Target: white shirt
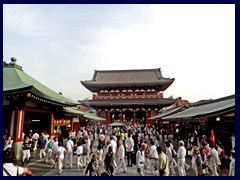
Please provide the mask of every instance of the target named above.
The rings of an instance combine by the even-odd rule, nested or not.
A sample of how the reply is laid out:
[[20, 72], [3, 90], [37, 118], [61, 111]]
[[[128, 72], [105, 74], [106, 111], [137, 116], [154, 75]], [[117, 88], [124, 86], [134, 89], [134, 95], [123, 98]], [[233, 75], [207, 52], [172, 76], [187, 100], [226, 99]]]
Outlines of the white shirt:
[[150, 148], [149, 157], [151, 157], [157, 159], [158, 159], [158, 154], [156, 148], [155, 144], [154, 146], [153, 144]]
[[185, 158], [186, 154], [186, 150], [184, 146], [180, 146], [178, 149], [177, 158]]
[[86, 130], [83, 130], [83, 136], [88, 136], [88, 134]]
[[[12, 176], [15, 176], [23, 174], [24, 170], [22, 167], [16, 166], [15, 166], [11, 163], [4, 163], [3, 166], [8, 173]], [[3, 176], [9, 176], [4, 170], [3, 171]]]
[[86, 139], [86, 147], [90, 153], [91, 148], [90, 150], [90, 148], [91, 142], [89, 138], [87, 141]]
[[64, 152], [66, 152], [66, 149], [64, 147], [60, 146], [57, 151], [58, 155], [58, 158], [63, 160], [64, 158]]
[[101, 135], [100, 133], [99, 138], [101, 141], [104, 141], [105, 137], [102, 133]]
[[76, 152], [77, 155], [82, 155], [83, 153], [83, 146], [81, 145], [77, 147]]
[[11, 140], [9, 144], [7, 140], [5, 143], [5, 145], [3, 150], [6, 150], [8, 148], [12, 148], [12, 146], [13, 140]]
[[58, 148], [58, 141], [55, 142], [54, 140], [52, 147], [52, 151], [55, 152], [57, 152]]
[[156, 147], [159, 147], [160, 145], [159, 141], [156, 139], [154, 144], [155, 144]]
[[235, 170], [235, 158], [231, 158], [230, 167], [231, 170]]
[[73, 148], [74, 144], [72, 140], [68, 140], [66, 143], [67, 152], [70, 153], [74, 152], [73, 151]]
[[139, 149], [136, 154], [136, 166], [138, 167], [141, 165], [139, 164], [144, 164], [145, 162], [145, 154], [143, 150], [142, 153]]
[[232, 149], [235, 147], [235, 137], [233, 136], [231, 137]]
[[222, 150], [219, 146], [217, 149], [218, 153], [218, 156], [221, 154]]
[[173, 160], [172, 153], [172, 148], [170, 147], [166, 147], [166, 156], [168, 157], [168, 161], [172, 161]]
[[39, 138], [39, 134], [38, 133], [34, 133], [32, 137], [33, 140], [38, 140]]
[[118, 153], [117, 153], [120, 159], [124, 159], [125, 155], [125, 150], [123, 145], [120, 145], [118, 149]]
[[113, 153], [115, 154], [117, 146], [117, 144], [115, 140], [111, 140], [110, 142], [112, 146]]
[[125, 141], [125, 145], [127, 153], [128, 152], [132, 152], [134, 149], [133, 150], [134, 144], [134, 140], [131, 138], [127, 138]]

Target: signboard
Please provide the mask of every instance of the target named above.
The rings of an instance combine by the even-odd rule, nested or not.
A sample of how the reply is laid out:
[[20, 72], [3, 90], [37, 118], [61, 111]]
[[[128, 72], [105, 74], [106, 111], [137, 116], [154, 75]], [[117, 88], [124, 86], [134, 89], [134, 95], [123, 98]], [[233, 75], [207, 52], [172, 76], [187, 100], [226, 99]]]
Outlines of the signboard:
[[54, 126], [62, 126], [71, 125], [71, 120], [69, 119], [55, 119], [54, 122]]

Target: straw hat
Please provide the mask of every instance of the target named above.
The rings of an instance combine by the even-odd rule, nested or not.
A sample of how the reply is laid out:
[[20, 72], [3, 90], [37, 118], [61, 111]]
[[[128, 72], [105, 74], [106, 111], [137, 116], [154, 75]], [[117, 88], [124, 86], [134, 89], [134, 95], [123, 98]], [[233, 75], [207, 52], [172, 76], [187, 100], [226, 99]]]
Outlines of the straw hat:
[[194, 146], [193, 150], [195, 151], [199, 151], [199, 148], [196, 146]]

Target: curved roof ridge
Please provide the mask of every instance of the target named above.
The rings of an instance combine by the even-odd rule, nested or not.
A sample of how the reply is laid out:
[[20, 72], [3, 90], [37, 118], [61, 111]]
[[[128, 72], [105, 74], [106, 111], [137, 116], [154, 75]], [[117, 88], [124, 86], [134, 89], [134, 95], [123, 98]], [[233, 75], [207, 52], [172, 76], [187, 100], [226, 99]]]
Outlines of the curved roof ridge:
[[161, 68], [150, 68], [148, 69], [124, 69], [110, 70], [94, 70], [97, 72], [115, 72], [130, 71], [148, 71], [152, 70], [150, 71], [160, 70], [161, 72]]
[[[29, 91], [31, 91], [37, 95], [41, 96], [43, 98], [54, 101], [59, 103], [66, 104], [79, 104], [78, 102], [70, 99], [66, 97], [61, 95], [55, 91], [51, 89], [45, 85], [29, 75], [23, 71], [16, 68], [4, 68], [4, 85], [8, 86], [8, 89], [4, 89], [4, 91], [19, 90], [28, 87], [29, 89]], [[10, 79], [11, 81], [8, 80]]]

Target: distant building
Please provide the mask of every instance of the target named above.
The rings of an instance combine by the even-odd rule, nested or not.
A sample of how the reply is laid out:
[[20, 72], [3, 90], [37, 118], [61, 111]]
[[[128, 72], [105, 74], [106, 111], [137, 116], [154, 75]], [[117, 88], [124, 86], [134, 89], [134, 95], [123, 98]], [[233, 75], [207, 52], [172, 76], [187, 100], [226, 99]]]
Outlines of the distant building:
[[81, 81], [82, 84], [89, 90], [94, 93], [93, 95], [93, 99], [81, 101], [82, 105], [88, 106], [97, 110], [97, 114], [98, 116], [106, 119], [105, 123], [109, 124], [113, 122], [131, 122], [134, 124], [139, 123], [150, 124], [152, 125], [153, 121], [150, 121], [149, 118], [158, 114], [161, 109], [166, 106], [169, 106], [176, 103], [177, 99], [163, 97], [164, 91], [174, 82], [174, 78], [165, 78], [162, 76], [161, 69], [150, 69], [128, 70], [107, 70], [103, 71], [95, 70], [92, 80]]

